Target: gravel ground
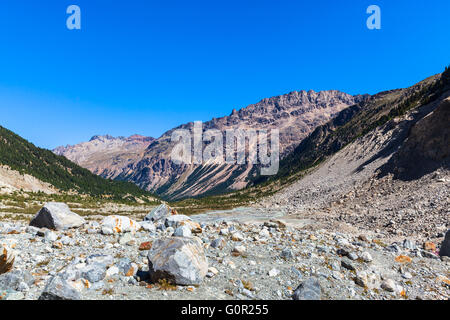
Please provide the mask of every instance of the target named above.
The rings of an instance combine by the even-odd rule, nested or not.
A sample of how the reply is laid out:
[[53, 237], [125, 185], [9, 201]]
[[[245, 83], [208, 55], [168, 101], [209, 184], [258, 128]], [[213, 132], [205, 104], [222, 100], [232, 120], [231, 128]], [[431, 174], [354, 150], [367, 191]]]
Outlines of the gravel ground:
[[[89, 281], [80, 276], [74, 284], [81, 299], [115, 299], [183, 299], [197, 300], [210, 299], [249, 299], [290, 300], [299, 285], [317, 279], [319, 294], [317, 299], [448, 299], [450, 284], [449, 259], [441, 259], [432, 251], [438, 249], [427, 244], [427, 250], [423, 250], [423, 243], [406, 242], [386, 243], [375, 236], [348, 234], [323, 230], [308, 230], [303, 223], [298, 224], [293, 220], [270, 220], [262, 216], [257, 222], [246, 221], [249, 215], [235, 222], [208, 219], [203, 215], [193, 219], [202, 222], [202, 232], [196, 235], [201, 241], [208, 263], [208, 273], [199, 286], [180, 286], [142, 281], [149, 270], [147, 252], [140, 244], [172, 236], [173, 228], [165, 228], [163, 223], [155, 223], [156, 232], [148, 231], [108, 235], [102, 235], [100, 224], [92, 220], [82, 227], [68, 231], [39, 230], [28, 227], [26, 222], [4, 222], [0, 224], [0, 242], [13, 246], [17, 255], [13, 269], [0, 277], [3, 299], [38, 299], [45, 290], [46, 285], [56, 276], [64, 273], [70, 265], [83, 270], [89, 265], [93, 255], [100, 255], [105, 262], [103, 274]], [[211, 243], [222, 243], [223, 247], [213, 248]], [[297, 295], [302, 295], [302, 289], [298, 289]], [[16, 274], [19, 281], [13, 281]], [[256, 219], [253, 211], [251, 217]], [[222, 238], [223, 242], [214, 240]], [[249, 211], [243, 210], [242, 215]]]

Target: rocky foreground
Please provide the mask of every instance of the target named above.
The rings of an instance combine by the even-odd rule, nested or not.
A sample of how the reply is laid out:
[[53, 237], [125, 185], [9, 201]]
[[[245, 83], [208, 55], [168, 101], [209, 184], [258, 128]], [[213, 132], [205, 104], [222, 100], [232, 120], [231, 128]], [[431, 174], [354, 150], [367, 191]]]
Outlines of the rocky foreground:
[[203, 220], [179, 215], [165, 205], [156, 208], [142, 221], [137, 222], [125, 216], [109, 216], [100, 221], [86, 221], [72, 212], [66, 205], [51, 203], [42, 208], [31, 222], [0, 222], [0, 298], [8, 300], [63, 299], [76, 300], [109, 299], [192, 299], [285, 299], [290, 300], [313, 299], [448, 299], [450, 291], [450, 233], [442, 243], [417, 243], [409, 239], [393, 243], [386, 243], [375, 235], [342, 233], [323, 230], [309, 231], [300, 225], [281, 220], [235, 222]]

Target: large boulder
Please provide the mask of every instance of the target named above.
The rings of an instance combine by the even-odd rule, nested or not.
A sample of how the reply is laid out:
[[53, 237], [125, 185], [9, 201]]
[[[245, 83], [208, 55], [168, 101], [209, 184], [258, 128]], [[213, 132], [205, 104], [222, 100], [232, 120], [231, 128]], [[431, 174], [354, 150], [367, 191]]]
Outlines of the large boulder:
[[102, 233], [107, 234], [114, 233], [137, 232], [141, 227], [141, 225], [135, 221], [127, 217], [123, 216], [112, 215], [112, 216], [105, 217], [101, 223]]
[[175, 229], [180, 228], [178, 227], [186, 226], [190, 229], [192, 233], [201, 233], [202, 229], [199, 223], [196, 222], [191, 220], [191, 218], [185, 215], [172, 215], [174, 216], [170, 216], [165, 219], [165, 226], [167, 227], [171, 227]]
[[66, 203], [59, 203], [51, 202], [44, 205], [32, 220], [30, 223], [30, 226], [41, 228], [46, 228], [54, 230], [66, 230], [72, 228], [77, 228], [81, 226], [85, 223], [84, 219], [75, 213], [70, 210]]
[[36, 281], [30, 272], [25, 270], [24, 271], [20, 270], [13, 270], [13, 271], [0, 275], [0, 289], [4, 290], [23, 291], [24, 288], [28, 288]]
[[450, 257], [450, 230], [448, 230], [445, 236], [445, 238], [441, 245], [441, 247], [439, 253], [441, 257], [444, 256]]
[[15, 257], [15, 252], [8, 246], [4, 244], [0, 244], [0, 275], [9, 272], [12, 268], [14, 263]]
[[153, 209], [144, 219], [144, 221], [148, 221], [155, 222], [164, 219], [169, 216], [172, 215], [176, 215], [176, 211], [172, 209], [165, 204], [161, 204], [161, 205]]
[[207, 274], [208, 264], [200, 238], [195, 237], [191, 238], [171, 237], [173, 238], [162, 238], [154, 241], [152, 247], [149, 251], [148, 255], [149, 267], [149, 274], [152, 281], [155, 282], [164, 279], [174, 284], [183, 285], [199, 285]]
[[66, 280], [60, 276], [57, 275], [50, 279], [40, 297], [39, 296], [39, 300], [81, 300], [81, 295], [79, 290], [74, 286], [72, 281]]

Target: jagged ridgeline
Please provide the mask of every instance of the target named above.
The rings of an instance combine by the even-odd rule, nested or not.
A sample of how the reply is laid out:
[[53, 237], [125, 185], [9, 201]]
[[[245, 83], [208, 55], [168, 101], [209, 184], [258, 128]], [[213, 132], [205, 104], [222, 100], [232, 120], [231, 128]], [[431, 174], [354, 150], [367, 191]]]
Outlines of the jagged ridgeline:
[[137, 197], [144, 198], [153, 196], [149, 193], [128, 182], [107, 180], [91, 173], [90, 171], [79, 166], [64, 157], [56, 155], [52, 152], [48, 150], [36, 147], [31, 143], [11, 131], [0, 126], [0, 165], [4, 165], [23, 174], [27, 174], [52, 185], [59, 190], [63, 192], [74, 192], [95, 197], [100, 197], [105, 196], [112, 199], [126, 199], [130, 197]]
[[353, 141], [394, 118], [405, 114], [409, 111], [420, 106], [425, 105], [436, 100], [446, 91], [450, 89], [450, 68], [446, 67], [443, 73], [426, 79], [409, 88], [393, 90], [379, 93], [342, 111], [333, 119], [327, 123], [318, 127], [290, 154], [280, 161], [280, 169], [278, 175], [271, 177], [256, 177], [253, 182], [254, 185], [277, 180], [291, 180], [296, 174], [313, 167], [317, 165]]

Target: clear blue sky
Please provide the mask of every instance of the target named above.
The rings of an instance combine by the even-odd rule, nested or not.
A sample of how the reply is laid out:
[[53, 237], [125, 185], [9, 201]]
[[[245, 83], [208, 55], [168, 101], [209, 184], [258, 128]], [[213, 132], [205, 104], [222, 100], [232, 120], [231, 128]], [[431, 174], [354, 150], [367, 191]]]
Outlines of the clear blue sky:
[[[85, 141], [95, 134], [128, 135], [136, 133], [157, 137], [167, 130], [182, 123], [222, 116], [264, 98], [299, 90], [317, 90], [338, 89], [352, 94], [367, 93], [408, 86], [430, 75], [441, 72], [450, 62], [450, 0], [420, 0], [318, 0], [310, 1], [220, 0], [192, 1], [113, 0], [1, 0], [0, 8], [0, 125], [9, 128], [39, 146], [48, 148]], [[82, 31], [71, 31], [66, 28], [66, 8], [71, 4], [78, 4], [82, 12]], [[372, 4], [380, 5], [382, 12], [382, 30], [366, 29], [366, 8]]]

